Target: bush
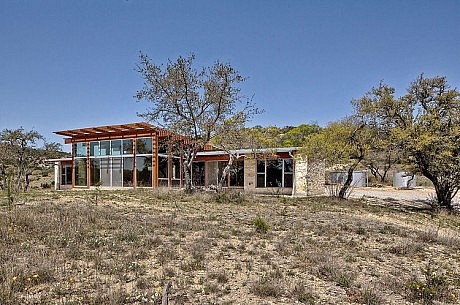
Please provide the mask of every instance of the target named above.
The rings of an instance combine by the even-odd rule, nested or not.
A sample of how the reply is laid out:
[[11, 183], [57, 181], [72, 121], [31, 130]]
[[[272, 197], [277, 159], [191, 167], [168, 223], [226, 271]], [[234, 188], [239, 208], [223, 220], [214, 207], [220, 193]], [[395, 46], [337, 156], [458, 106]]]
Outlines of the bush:
[[456, 295], [453, 293], [449, 287], [449, 283], [446, 276], [443, 274], [439, 268], [435, 267], [434, 268], [429, 262], [426, 268], [422, 269], [422, 273], [425, 279], [421, 280], [415, 278], [408, 282], [406, 286], [408, 292], [408, 296], [411, 301], [419, 301], [423, 304], [433, 304], [434, 300], [438, 301], [455, 302], [457, 299]]
[[261, 233], [266, 233], [268, 232], [269, 226], [265, 221], [264, 219], [259, 216], [253, 220], [252, 223], [255, 227], [256, 228], [256, 232]]

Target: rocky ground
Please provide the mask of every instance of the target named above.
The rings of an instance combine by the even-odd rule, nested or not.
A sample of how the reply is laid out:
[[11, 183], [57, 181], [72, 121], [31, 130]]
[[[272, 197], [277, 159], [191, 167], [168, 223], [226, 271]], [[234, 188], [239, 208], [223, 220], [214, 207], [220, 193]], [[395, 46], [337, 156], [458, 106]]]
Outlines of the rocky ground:
[[254, 197], [237, 193], [197, 194], [190, 196], [176, 192], [138, 191], [99, 191], [33, 192], [20, 199], [21, 204], [12, 208], [0, 206], [0, 304], [160, 304], [165, 286], [172, 284], [168, 293], [169, 304], [458, 304], [460, 295], [460, 219], [458, 215], [441, 212], [433, 213], [417, 206], [401, 209], [402, 198], [369, 196], [356, 189], [354, 195], [357, 199], [343, 201], [327, 198]]

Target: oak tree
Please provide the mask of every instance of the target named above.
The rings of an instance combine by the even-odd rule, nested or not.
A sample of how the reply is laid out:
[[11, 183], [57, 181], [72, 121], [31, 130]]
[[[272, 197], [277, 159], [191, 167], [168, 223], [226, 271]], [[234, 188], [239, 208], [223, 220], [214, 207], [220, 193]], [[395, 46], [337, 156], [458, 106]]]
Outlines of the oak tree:
[[[421, 74], [409, 87], [406, 95], [399, 98], [377, 98], [361, 109], [363, 113], [367, 113], [381, 120], [389, 128], [392, 139], [402, 150], [405, 163], [415, 172], [421, 173], [433, 183], [436, 193], [438, 206], [454, 209], [453, 199], [460, 188], [460, 94], [457, 90], [450, 87], [445, 77], [426, 78]], [[387, 89], [394, 93], [394, 89], [388, 87]]]
[[136, 93], [137, 101], [145, 100], [150, 104], [146, 111], [140, 115], [146, 119], [177, 134], [186, 137], [183, 143], [184, 161], [184, 169], [185, 186], [187, 191], [192, 190], [191, 168], [197, 152], [203, 149], [210, 140], [225, 131], [221, 126], [237, 114], [240, 109], [250, 105], [247, 99], [240, 95], [240, 84], [246, 79], [229, 64], [217, 61], [209, 67], [195, 68], [195, 56], [181, 57], [174, 61], [169, 60], [166, 64], [155, 64], [147, 55], [140, 53], [140, 62], [137, 66], [137, 70], [144, 80], [144, 87]]

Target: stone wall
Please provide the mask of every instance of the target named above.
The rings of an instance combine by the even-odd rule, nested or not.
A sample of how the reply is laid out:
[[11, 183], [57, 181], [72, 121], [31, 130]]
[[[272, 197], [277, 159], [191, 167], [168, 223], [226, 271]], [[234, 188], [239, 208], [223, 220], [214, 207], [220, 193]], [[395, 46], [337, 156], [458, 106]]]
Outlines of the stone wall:
[[316, 161], [308, 162], [308, 158], [297, 155], [295, 158], [295, 186], [294, 190], [293, 195], [305, 196], [320, 195], [325, 195], [325, 161]]

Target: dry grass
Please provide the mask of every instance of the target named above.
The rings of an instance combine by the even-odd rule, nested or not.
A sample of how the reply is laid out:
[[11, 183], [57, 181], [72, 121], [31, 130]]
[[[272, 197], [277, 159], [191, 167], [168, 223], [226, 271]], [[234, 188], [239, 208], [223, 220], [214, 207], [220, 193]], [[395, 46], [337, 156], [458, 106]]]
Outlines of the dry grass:
[[449, 304], [458, 304], [460, 291], [460, 217], [440, 213], [436, 215], [414, 211], [408, 212], [370, 205], [357, 201], [339, 201], [327, 198], [254, 197], [239, 194], [197, 195], [190, 196], [177, 192], [139, 191], [101, 191], [97, 205], [91, 204], [93, 193], [84, 191], [34, 192], [19, 200], [25, 203], [10, 210], [5, 206], [0, 206], [0, 304], [160, 304], [162, 289], [166, 283], [171, 282], [170, 304]]

